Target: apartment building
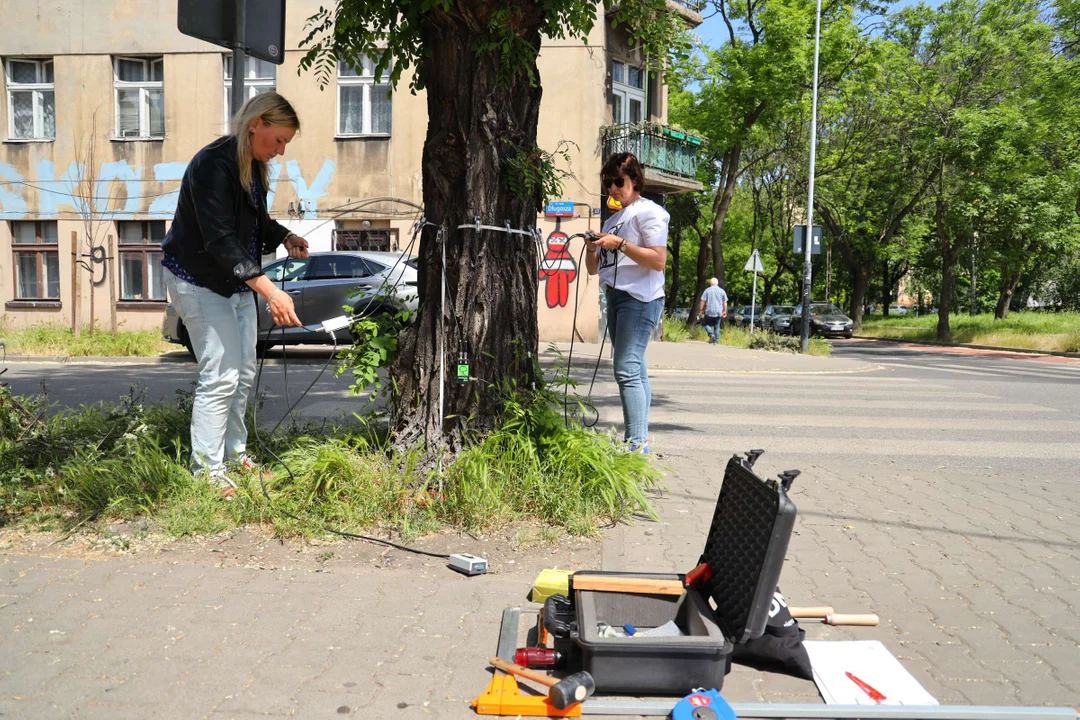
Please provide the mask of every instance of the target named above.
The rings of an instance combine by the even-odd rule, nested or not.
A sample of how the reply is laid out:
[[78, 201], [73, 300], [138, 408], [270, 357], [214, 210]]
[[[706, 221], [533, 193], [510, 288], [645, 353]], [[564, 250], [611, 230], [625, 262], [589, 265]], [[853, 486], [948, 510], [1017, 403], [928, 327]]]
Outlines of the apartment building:
[[[158, 248], [173, 217], [181, 175], [193, 154], [226, 130], [232, 58], [220, 47], [178, 33], [175, 0], [42, 0], [7, 5], [0, 31], [0, 297], [6, 322], [20, 326], [39, 323], [72, 324], [76, 307], [81, 324], [106, 322], [113, 311], [123, 328], [159, 327], [167, 301]], [[298, 108], [303, 128], [282, 157], [271, 164], [270, 214], [310, 241], [315, 252], [342, 249], [407, 250], [421, 196], [421, 158], [427, 123], [425, 94], [409, 92], [407, 75], [397, 91], [375, 78], [371, 61], [342, 67], [324, 88], [311, 73], [299, 71], [304, 22], [319, 9], [319, 0], [289, 0], [283, 65], [248, 58], [243, 77], [247, 94], [278, 90]], [[549, 265], [541, 271], [538, 310], [542, 341], [570, 339], [575, 294], [580, 297], [578, 332], [584, 340], [596, 339], [600, 310], [597, 283], [576, 266], [580, 247], [559, 238], [599, 224], [602, 199], [598, 173], [606, 155], [622, 149], [636, 151], [646, 163], [650, 190], [658, 196], [695, 189], [696, 141], [666, 127], [666, 91], [662, 77], [644, 70], [639, 56], [599, 6], [597, 23], [587, 40], [545, 41], [539, 60], [543, 92], [538, 144], [549, 150], [568, 140], [574, 178], [567, 180], [562, 201], [574, 203], [572, 217], [538, 216], [537, 222], [548, 245]], [[668, 2], [693, 27], [702, 18], [684, 3]]]

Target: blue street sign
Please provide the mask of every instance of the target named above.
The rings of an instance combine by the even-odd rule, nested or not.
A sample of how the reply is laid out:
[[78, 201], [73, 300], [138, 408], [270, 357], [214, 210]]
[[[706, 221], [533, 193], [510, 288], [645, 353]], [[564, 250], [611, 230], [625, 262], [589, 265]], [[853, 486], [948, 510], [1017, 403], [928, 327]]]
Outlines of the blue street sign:
[[545, 216], [550, 217], [573, 217], [574, 213], [574, 203], [571, 201], [552, 201], [547, 203], [545, 210]]

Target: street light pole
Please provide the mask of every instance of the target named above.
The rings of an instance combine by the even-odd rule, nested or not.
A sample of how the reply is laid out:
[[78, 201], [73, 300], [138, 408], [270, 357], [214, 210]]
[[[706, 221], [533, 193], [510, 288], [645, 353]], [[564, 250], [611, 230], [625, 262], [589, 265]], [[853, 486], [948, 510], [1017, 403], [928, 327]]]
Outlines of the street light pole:
[[233, 0], [234, 4], [235, 20], [234, 32], [235, 36], [232, 53], [231, 111], [234, 116], [239, 112], [244, 103], [244, 79], [246, 74], [245, 63], [245, 45], [246, 39], [245, 35], [246, 19], [246, 0]]
[[813, 209], [816, 154], [816, 131], [818, 96], [819, 51], [820, 43], [821, 0], [817, 0], [816, 7], [813, 82], [812, 97], [811, 138], [808, 177], [808, 196], [806, 226], [804, 238], [804, 263], [801, 324], [801, 353], [807, 353], [809, 346], [810, 314], [812, 275]]

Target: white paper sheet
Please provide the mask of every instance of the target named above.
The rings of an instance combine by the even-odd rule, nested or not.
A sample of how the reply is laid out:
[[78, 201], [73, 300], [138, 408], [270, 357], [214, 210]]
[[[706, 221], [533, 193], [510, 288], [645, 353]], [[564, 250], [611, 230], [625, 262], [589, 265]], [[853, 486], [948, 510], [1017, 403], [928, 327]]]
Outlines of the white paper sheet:
[[881, 705], [935, 705], [939, 704], [884, 646], [880, 641], [805, 641], [805, 645], [812, 664], [815, 683], [826, 704], [849, 704], [874, 705], [878, 703], [845, 673], [851, 673], [885, 697]]

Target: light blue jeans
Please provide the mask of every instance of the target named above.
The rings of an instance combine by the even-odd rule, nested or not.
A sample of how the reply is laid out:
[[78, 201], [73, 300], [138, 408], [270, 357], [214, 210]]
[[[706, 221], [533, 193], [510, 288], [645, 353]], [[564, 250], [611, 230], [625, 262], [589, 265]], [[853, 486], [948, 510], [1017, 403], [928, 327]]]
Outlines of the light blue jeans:
[[663, 309], [663, 297], [647, 302], [642, 302], [626, 292], [608, 287], [607, 294], [608, 331], [612, 341], [614, 374], [619, 387], [625, 427], [624, 440], [640, 447], [647, 444], [651, 389], [644, 357], [645, 350]]
[[224, 475], [226, 461], [237, 461], [245, 455], [247, 437], [245, 412], [256, 369], [256, 347], [258, 319], [253, 293], [237, 293], [227, 298], [178, 278], [167, 269], [163, 269], [170, 297], [188, 332], [198, 363], [198, 378], [192, 411], [191, 430], [192, 453], [190, 463], [193, 473], [206, 472], [212, 477]]

